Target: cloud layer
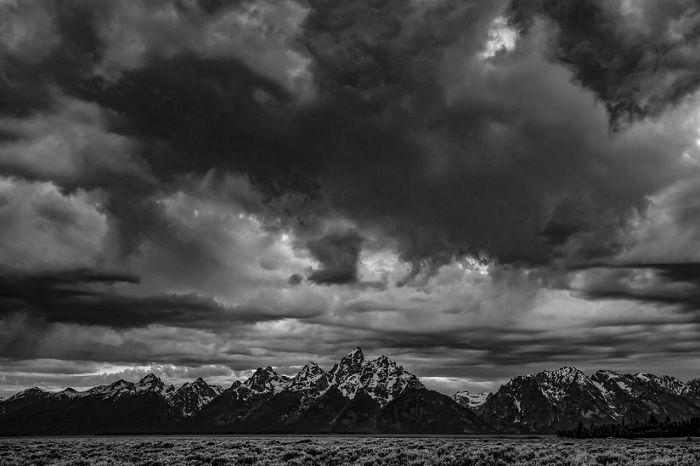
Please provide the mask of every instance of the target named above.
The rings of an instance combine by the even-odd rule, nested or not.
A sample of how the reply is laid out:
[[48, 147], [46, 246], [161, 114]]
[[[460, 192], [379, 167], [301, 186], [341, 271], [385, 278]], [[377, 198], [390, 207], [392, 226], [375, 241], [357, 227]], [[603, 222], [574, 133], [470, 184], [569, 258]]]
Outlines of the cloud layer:
[[73, 368], [61, 376], [35, 368], [49, 361], [88, 367], [81, 377], [167, 365], [181, 377], [210, 366], [218, 378], [273, 362], [287, 372], [311, 358], [328, 362], [358, 344], [370, 353], [387, 352], [441, 387], [487, 387], [528, 367], [542, 368], [560, 364], [646, 370], [671, 367], [678, 376], [690, 375], [699, 339], [697, 257], [699, 239], [696, 189], [700, 165], [697, 54], [700, 12], [693, 1], [590, 0], [573, 2], [376, 1], [161, 0], [145, 2], [0, 0], [0, 326], [2, 367], [16, 387], [39, 379], [70, 381]]

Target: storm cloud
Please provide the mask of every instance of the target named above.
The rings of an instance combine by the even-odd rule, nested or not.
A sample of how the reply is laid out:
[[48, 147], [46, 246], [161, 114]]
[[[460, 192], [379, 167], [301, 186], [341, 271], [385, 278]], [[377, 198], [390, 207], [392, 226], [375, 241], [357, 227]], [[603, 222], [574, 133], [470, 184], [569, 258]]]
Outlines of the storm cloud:
[[389, 352], [419, 375], [491, 384], [530, 366], [540, 368], [560, 363], [651, 370], [672, 358], [690, 360], [700, 331], [697, 256], [700, 245], [697, 200], [699, 169], [700, 8], [691, 0], [625, 2], [621, 0], [427, 1], [256, 0], [44, 1], [0, 1], [0, 326], [2, 367], [18, 372], [42, 360], [89, 361], [93, 369], [174, 364], [181, 375], [214, 364], [220, 376], [275, 362], [288, 372], [308, 359], [328, 360], [359, 344], [369, 352]]
[[629, 2], [597, 0], [577, 2], [565, 1], [532, 0], [528, 1], [513, 1], [510, 6], [510, 19], [525, 34], [537, 18], [544, 18], [557, 28], [551, 42], [551, 56], [571, 68], [577, 82], [591, 89], [604, 104], [610, 115], [610, 127], [616, 131], [640, 118], [658, 115], [695, 93], [700, 85], [698, 74], [700, 67], [696, 52], [700, 39], [700, 6], [690, 0], [677, 0], [660, 3], [651, 1]]

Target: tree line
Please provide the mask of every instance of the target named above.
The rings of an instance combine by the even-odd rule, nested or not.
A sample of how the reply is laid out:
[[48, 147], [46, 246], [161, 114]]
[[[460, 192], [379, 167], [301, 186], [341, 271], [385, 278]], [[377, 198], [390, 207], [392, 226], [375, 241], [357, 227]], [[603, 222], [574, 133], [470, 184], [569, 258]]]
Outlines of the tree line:
[[683, 420], [672, 420], [667, 416], [665, 420], [661, 421], [657, 419], [655, 415], [651, 414], [646, 422], [625, 423], [624, 420], [619, 423], [613, 423], [598, 425], [585, 425], [581, 420], [575, 429], [567, 430], [561, 430], [557, 432], [558, 437], [577, 438], [605, 438], [609, 437], [620, 438], [645, 438], [668, 437], [687, 437], [700, 436], [700, 417], [695, 417]]

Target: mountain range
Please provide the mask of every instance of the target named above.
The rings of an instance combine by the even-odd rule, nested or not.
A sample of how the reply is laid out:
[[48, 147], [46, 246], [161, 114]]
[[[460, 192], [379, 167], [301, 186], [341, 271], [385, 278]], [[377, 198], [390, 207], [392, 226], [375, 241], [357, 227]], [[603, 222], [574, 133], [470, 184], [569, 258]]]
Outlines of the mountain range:
[[658, 419], [680, 420], [700, 416], [700, 378], [685, 383], [671, 376], [658, 376], [646, 373], [622, 374], [607, 370], [599, 370], [589, 377], [574, 367], [564, 367], [554, 371], [544, 371], [514, 378], [502, 385], [496, 393], [475, 395], [460, 391], [452, 397], [462, 405], [471, 409], [496, 432], [507, 433], [553, 433], [560, 430], [572, 429], [580, 422], [586, 425], [595, 425], [617, 423], [644, 423], [653, 415]]
[[425, 387], [418, 378], [384, 355], [368, 361], [357, 347], [327, 371], [310, 361], [293, 377], [278, 374], [272, 367], [258, 368], [247, 380], [234, 382], [227, 388], [209, 384], [201, 378], [178, 387], [167, 385], [152, 373], [135, 383], [122, 380], [83, 391], [68, 388], [59, 392], [50, 392], [37, 388], [28, 389], [0, 402], [0, 435], [29, 435], [194, 432], [211, 433], [295, 432], [472, 434], [477, 433], [550, 433], [575, 427], [578, 423], [593, 424], [645, 422], [652, 413], [656, 418], [676, 420], [700, 416], [700, 378], [684, 383], [672, 377], [641, 373], [633, 375], [601, 370], [589, 377], [577, 369], [569, 367], [513, 378], [494, 393], [459, 392], [450, 397]]

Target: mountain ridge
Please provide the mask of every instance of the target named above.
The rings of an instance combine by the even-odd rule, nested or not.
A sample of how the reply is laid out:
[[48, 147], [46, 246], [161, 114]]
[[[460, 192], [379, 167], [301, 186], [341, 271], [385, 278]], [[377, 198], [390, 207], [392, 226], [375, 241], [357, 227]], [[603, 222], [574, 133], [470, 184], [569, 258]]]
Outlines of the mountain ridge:
[[[246, 380], [236, 380], [226, 389], [211, 385], [200, 378], [177, 387], [166, 384], [152, 372], [136, 382], [122, 380], [81, 391], [66, 389], [60, 392], [50, 392], [37, 388], [28, 389], [0, 403], [0, 434], [124, 433], [177, 432], [426, 432], [426, 427], [435, 424], [448, 433], [477, 433], [486, 427], [472, 411], [464, 408], [450, 398], [425, 387], [417, 377], [386, 356], [367, 360], [360, 348], [355, 348], [326, 371], [313, 362], [306, 363], [293, 377], [277, 373], [272, 366], [259, 367]], [[415, 413], [407, 416], [401, 413], [410, 408]]]
[[627, 374], [601, 369], [589, 376], [571, 366], [513, 377], [493, 393], [460, 391], [450, 397], [428, 388], [414, 375], [386, 356], [366, 359], [360, 348], [355, 348], [327, 370], [310, 360], [293, 376], [279, 374], [272, 366], [259, 367], [246, 380], [236, 380], [227, 388], [209, 384], [202, 378], [176, 386], [166, 384], [152, 372], [135, 382], [122, 380], [81, 391], [69, 388], [53, 393], [34, 386], [0, 402], [0, 434], [27, 433], [31, 434], [137, 432], [355, 432], [380, 433], [549, 433], [574, 428], [579, 423], [593, 424], [645, 422], [651, 414], [660, 419], [680, 420], [700, 415], [700, 378], [683, 382], [674, 377], [643, 372]]

